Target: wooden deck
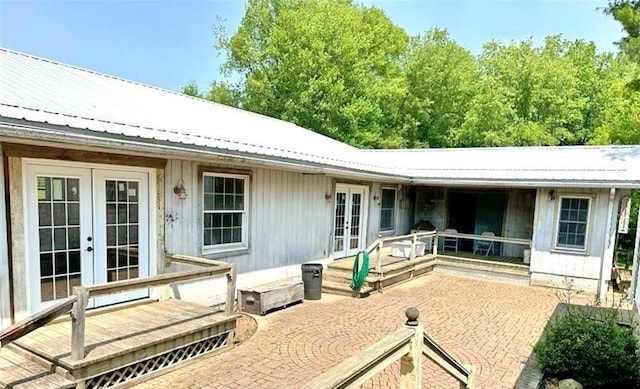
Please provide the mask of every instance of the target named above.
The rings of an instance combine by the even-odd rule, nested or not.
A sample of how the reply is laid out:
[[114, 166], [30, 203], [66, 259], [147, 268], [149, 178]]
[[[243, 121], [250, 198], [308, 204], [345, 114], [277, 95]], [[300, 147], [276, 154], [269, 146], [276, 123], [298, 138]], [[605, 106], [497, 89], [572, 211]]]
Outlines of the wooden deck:
[[368, 280], [359, 292], [351, 292], [350, 285], [354, 257], [342, 258], [329, 263], [323, 279], [323, 291], [327, 293], [345, 295], [356, 297], [366, 297], [372, 292], [401, 283], [434, 270], [451, 272], [462, 275], [477, 276], [529, 284], [529, 266], [523, 263], [522, 258], [492, 255], [488, 256], [461, 251], [440, 251], [435, 255], [428, 253], [413, 260], [406, 258], [390, 256], [390, 252], [387, 248], [381, 255], [381, 272], [376, 269], [377, 264], [375, 259], [370, 260]]
[[[71, 324], [68, 319], [44, 326], [14, 342], [13, 349], [32, 361], [42, 360], [56, 367], [65, 379], [75, 382], [86, 382], [87, 387], [101, 387], [134, 380], [202, 354], [225, 349], [232, 346], [236, 320], [237, 316], [218, 311], [211, 308], [179, 300], [169, 300], [147, 304], [143, 304], [93, 315], [86, 317], [86, 357], [75, 361], [71, 356]], [[9, 369], [16, 369], [5, 363], [0, 369], [0, 377], [11, 377]], [[0, 386], [11, 386], [12, 382], [0, 381]]]
[[347, 295], [357, 297], [365, 297], [375, 290], [379, 290], [385, 287], [406, 281], [416, 276], [427, 273], [432, 270], [435, 263], [435, 256], [430, 253], [417, 257], [413, 260], [405, 258], [391, 256], [389, 250], [385, 250], [382, 254], [381, 259], [381, 271], [376, 270], [377, 260], [372, 258], [369, 263], [369, 274], [363, 288], [358, 292], [352, 292], [349, 285], [351, 280], [353, 264], [356, 257], [349, 257], [336, 260], [328, 265], [327, 270], [323, 277], [323, 290], [328, 293]]

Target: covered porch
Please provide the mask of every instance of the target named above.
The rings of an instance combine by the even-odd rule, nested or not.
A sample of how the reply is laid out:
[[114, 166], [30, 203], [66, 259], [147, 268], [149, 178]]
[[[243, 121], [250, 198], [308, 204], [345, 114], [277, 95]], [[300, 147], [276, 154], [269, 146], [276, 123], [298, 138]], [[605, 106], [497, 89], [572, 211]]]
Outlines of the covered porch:
[[[436, 231], [422, 232], [414, 230], [411, 234], [379, 238], [365, 250], [369, 253], [368, 272], [364, 285], [358, 290], [353, 290], [350, 286], [356, 260], [354, 256], [338, 259], [328, 264], [323, 279], [323, 291], [327, 293], [360, 297], [365, 297], [374, 291], [381, 291], [385, 288], [404, 282], [433, 271], [466, 274], [480, 275], [484, 278], [499, 279], [529, 284], [529, 265], [524, 262], [524, 258], [501, 255], [491, 252], [491, 248], [501, 244], [519, 245], [531, 249], [531, 240]], [[454, 249], [450, 244], [454, 241], [473, 240], [477, 246], [485, 249], [472, 252]], [[361, 256], [358, 265], [363, 266]]]

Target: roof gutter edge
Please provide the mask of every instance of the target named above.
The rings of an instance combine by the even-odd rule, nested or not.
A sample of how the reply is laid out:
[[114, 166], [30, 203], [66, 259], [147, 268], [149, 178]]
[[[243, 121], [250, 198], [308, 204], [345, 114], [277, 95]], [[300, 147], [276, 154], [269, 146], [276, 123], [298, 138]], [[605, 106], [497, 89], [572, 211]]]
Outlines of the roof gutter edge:
[[[57, 142], [65, 144], [81, 144], [92, 147], [105, 147], [112, 150], [123, 149], [130, 151], [146, 152], [152, 154], [161, 154], [177, 158], [183, 157], [200, 158], [212, 157], [217, 158], [232, 158], [238, 160], [235, 162], [251, 162], [261, 165], [316, 174], [330, 174], [360, 179], [402, 183], [410, 183], [411, 179], [406, 176], [353, 169], [306, 161], [298, 161], [293, 159], [264, 156], [260, 157], [255, 154], [229, 150], [225, 150], [196, 146], [191, 147], [185, 144], [179, 146], [173, 143], [159, 141], [155, 144], [133, 141], [124, 136], [118, 139], [116, 134], [112, 137], [89, 136], [72, 133], [31, 125], [9, 123], [0, 119], [0, 137], [9, 137], [21, 139], [34, 139], [30, 134], [26, 134], [25, 130], [38, 132], [41, 136], [37, 140]], [[71, 129], [82, 130], [69, 127]]]

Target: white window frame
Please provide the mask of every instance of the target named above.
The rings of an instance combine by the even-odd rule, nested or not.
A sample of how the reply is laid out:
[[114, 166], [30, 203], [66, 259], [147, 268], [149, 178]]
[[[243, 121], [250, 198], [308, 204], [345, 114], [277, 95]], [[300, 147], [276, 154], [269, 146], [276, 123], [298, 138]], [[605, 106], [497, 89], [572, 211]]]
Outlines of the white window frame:
[[[388, 234], [395, 232], [396, 220], [397, 215], [398, 193], [397, 188], [389, 187], [382, 187], [380, 193], [380, 213], [379, 232]], [[384, 197], [382, 192], [386, 190], [390, 190], [394, 192], [393, 214], [391, 228], [389, 229], [383, 229], [382, 224], [381, 226], [382, 220], [382, 213], [383, 209], [390, 209], [388, 208], [383, 208], [383, 199]]]
[[[201, 224], [200, 235], [202, 251], [204, 255], [248, 249], [249, 223], [249, 191], [250, 175], [213, 172], [204, 171], [202, 174], [201, 197], [200, 195], [201, 205]], [[215, 211], [205, 209], [205, 202], [204, 198], [205, 192], [205, 181], [206, 177], [211, 177], [214, 181], [215, 186], [215, 177], [241, 179], [244, 181], [243, 205], [242, 218], [242, 238], [241, 242], [211, 245], [205, 245], [204, 238], [205, 221], [203, 216], [209, 213], [238, 213], [238, 211], [225, 210]]]
[[[556, 216], [554, 221], [553, 236], [553, 243], [554, 250], [575, 253], [587, 253], [588, 251], [590, 240], [591, 215], [592, 205], [594, 200], [593, 196], [565, 194], [558, 197], [556, 208]], [[574, 247], [570, 247], [559, 245], [558, 239], [560, 218], [562, 209], [562, 201], [565, 199], [581, 199], [588, 200], [587, 219], [585, 230], [585, 240], [583, 248]]]

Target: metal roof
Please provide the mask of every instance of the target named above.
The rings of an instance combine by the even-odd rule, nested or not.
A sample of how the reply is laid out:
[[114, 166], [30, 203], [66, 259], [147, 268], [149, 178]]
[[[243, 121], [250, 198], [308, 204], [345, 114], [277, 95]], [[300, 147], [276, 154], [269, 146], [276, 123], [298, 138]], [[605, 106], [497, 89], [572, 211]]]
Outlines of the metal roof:
[[134, 139], [139, 142], [150, 140], [185, 146], [203, 147], [234, 154], [261, 156], [350, 170], [395, 175], [399, 170], [375, 162], [366, 157], [356, 148], [288, 122], [146, 85], [0, 48], [0, 117], [10, 118], [86, 130], [87, 135], [114, 134]]
[[387, 180], [437, 185], [573, 186], [592, 187], [640, 187], [640, 146], [597, 146], [387, 150], [364, 151], [287, 122], [158, 88], [0, 48], [0, 135], [53, 140], [70, 143], [104, 141], [110, 147], [147, 147], [153, 150], [178, 150], [183, 154], [227, 156], [276, 164], [286, 164], [321, 173], [346, 174], [361, 178], [374, 177]]
[[442, 149], [376, 150], [366, 152], [381, 161], [387, 160], [406, 171], [416, 183], [444, 184], [443, 183], [502, 185], [533, 186], [547, 185], [552, 186], [623, 187], [640, 187], [640, 145], [628, 146], [579, 146], [543, 147], [497, 147]]

